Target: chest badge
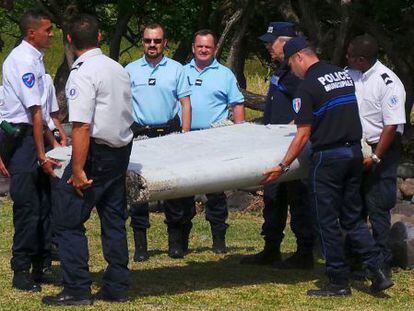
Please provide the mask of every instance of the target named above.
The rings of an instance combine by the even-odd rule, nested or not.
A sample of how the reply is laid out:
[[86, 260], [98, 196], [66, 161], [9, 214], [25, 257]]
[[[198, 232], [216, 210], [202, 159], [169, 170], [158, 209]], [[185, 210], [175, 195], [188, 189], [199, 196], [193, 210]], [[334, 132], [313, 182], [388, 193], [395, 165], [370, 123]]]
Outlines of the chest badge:
[[300, 111], [301, 105], [301, 99], [299, 98], [294, 98], [292, 102], [292, 106], [294, 111], [296, 112], [294, 113], [298, 113]]
[[154, 78], [149, 78], [148, 81], [148, 85], [153, 86], [157, 85], [156, 84], [156, 79]]
[[197, 86], [201, 86], [203, 81], [201, 80], [203, 79], [196, 79], [195, 84]]
[[34, 86], [35, 82], [35, 75], [32, 73], [27, 73], [23, 75], [22, 78], [23, 83], [29, 88], [32, 88]]

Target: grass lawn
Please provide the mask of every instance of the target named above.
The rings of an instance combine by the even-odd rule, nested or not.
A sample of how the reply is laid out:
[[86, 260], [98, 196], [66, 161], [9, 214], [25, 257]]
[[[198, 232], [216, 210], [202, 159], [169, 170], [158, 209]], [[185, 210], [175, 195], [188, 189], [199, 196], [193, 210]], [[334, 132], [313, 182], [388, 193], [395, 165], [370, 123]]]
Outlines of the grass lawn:
[[[321, 284], [320, 280], [324, 271], [323, 262], [319, 261], [314, 271], [275, 271], [268, 267], [243, 266], [238, 263], [243, 254], [259, 251], [263, 244], [259, 232], [262, 221], [260, 213], [251, 213], [231, 212], [229, 221], [230, 225], [227, 238], [229, 252], [225, 255], [216, 255], [210, 251], [211, 240], [208, 225], [202, 215], [197, 215], [190, 242], [191, 252], [182, 260], [172, 260], [166, 254], [167, 245], [166, 228], [163, 222], [163, 214], [151, 214], [152, 227], [149, 232], [149, 244], [152, 256], [147, 263], [130, 263], [131, 273], [131, 291], [132, 301], [121, 304], [114, 304], [99, 302], [90, 307], [77, 309], [84, 310], [265, 310], [414, 310], [414, 275], [412, 271], [399, 271], [393, 274], [396, 285], [385, 294], [375, 298], [367, 292], [368, 282], [353, 282], [353, 296], [349, 298], [308, 298], [305, 293], [309, 289]], [[44, 285], [42, 293], [31, 294], [12, 289], [11, 282], [12, 273], [9, 268], [10, 252], [13, 232], [11, 206], [10, 201], [0, 198], [0, 228], [1, 233], [0, 248], [0, 310], [43, 310], [48, 309], [40, 303], [43, 295], [59, 293], [61, 287], [52, 285]], [[87, 223], [90, 251], [90, 268], [94, 280], [93, 293], [99, 289], [101, 276], [106, 264], [101, 253], [99, 224], [97, 214], [93, 213], [92, 219]], [[282, 249], [285, 254], [294, 251], [294, 238], [289, 229]], [[128, 226], [129, 245], [133, 245], [132, 232]], [[78, 310], [75, 308], [62, 308], [66, 310]], [[132, 261], [133, 251], [131, 247], [130, 257]]]

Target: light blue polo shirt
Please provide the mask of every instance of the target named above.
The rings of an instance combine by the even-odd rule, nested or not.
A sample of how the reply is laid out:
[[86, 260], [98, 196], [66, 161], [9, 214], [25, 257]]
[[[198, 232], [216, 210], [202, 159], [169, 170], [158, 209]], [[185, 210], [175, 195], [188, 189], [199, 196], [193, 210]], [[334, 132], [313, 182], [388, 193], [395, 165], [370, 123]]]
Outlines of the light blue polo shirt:
[[142, 125], [157, 125], [164, 124], [175, 117], [180, 110], [179, 98], [180, 99], [191, 94], [184, 72], [183, 66], [179, 63], [169, 58], [164, 56], [160, 62], [155, 67], [145, 59], [145, 55], [143, 57], [127, 65], [125, 68], [130, 75], [134, 118], [136, 122]]
[[203, 129], [210, 128], [212, 123], [221, 121], [229, 117], [228, 105], [235, 105], [244, 102], [244, 98], [238, 87], [237, 81], [232, 71], [228, 68], [220, 64], [216, 59], [207, 67], [200, 72], [196, 68], [194, 58], [190, 63], [184, 66], [187, 81], [191, 87], [191, 96], [192, 116], [191, 129]]

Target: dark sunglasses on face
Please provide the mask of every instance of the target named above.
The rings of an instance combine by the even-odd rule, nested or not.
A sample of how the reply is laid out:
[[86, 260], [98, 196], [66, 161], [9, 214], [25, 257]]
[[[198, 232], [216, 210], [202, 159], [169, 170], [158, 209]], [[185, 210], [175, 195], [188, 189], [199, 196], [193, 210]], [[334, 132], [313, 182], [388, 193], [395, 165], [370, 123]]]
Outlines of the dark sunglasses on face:
[[163, 40], [164, 39], [158, 38], [156, 39], [144, 38], [143, 41], [146, 44], [151, 44], [149, 43], [154, 42], [154, 44], [161, 44]]

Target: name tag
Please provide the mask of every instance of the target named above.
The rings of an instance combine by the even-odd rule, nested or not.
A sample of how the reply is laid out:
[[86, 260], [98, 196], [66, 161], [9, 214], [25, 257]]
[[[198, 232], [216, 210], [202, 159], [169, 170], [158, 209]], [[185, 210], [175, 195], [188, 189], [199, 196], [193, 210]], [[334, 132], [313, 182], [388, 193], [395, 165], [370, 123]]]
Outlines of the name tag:
[[202, 79], [196, 79], [195, 84], [197, 86], [201, 86], [202, 84]]
[[156, 79], [154, 78], [149, 78], [148, 81], [148, 85], [153, 86], [157, 85], [156, 84]]

